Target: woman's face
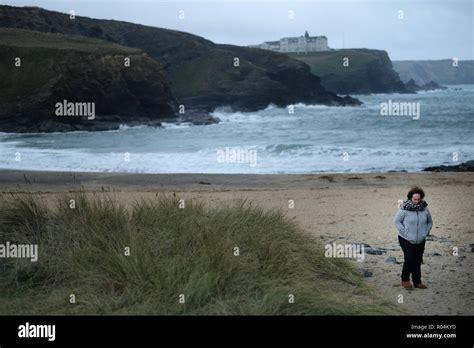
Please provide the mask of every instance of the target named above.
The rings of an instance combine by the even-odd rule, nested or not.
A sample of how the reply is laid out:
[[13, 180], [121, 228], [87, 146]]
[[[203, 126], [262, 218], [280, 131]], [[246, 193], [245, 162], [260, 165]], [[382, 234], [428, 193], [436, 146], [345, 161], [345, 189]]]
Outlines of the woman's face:
[[415, 193], [414, 195], [413, 193], [412, 199], [411, 199], [414, 204], [419, 204], [421, 201], [421, 195], [419, 193]]

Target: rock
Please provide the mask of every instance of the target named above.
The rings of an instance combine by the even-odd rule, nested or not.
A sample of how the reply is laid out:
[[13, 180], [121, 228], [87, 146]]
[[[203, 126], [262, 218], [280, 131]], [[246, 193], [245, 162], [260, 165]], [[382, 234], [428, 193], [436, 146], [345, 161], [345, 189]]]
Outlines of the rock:
[[194, 125], [206, 125], [215, 124], [220, 122], [219, 118], [208, 114], [207, 111], [203, 110], [190, 109], [186, 111], [186, 118], [181, 121], [184, 122], [188, 122]]
[[410, 79], [405, 85], [408, 89], [412, 91], [416, 91], [419, 90], [419, 86], [417, 85], [413, 79]]
[[474, 160], [470, 160], [470, 161], [465, 162], [458, 165], [446, 166], [444, 165], [424, 168], [423, 171], [444, 172], [469, 172], [474, 171]]
[[364, 269], [360, 271], [361, 275], [366, 278], [374, 276], [372, 275], [374, 274], [370, 271]]
[[387, 263], [393, 264], [397, 264], [398, 263], [395, 257], [391, 256], [392, 257], [388, 257], [385, 261]]
[[447, 87], [441, 86], [437, 83], [433, 81], [431, 81], [420, 86], [412, 79], [410, 79], [406, 84], [407, 89], [414, 92], [419, 91], [434, 90], [443, 89], [447, 89]]
[[434, 235], [431, 234], [424, 239], [427, 241], [437, 241], [443, 243], [450, 242], [449, 238], [445, 237], [438, 237]]
[[434, 81], [431, 81], [421, 86], [421, 90], [440, 90], [438, 89], [445, 90], [449, 88], [440, 85]]
[[[445, 59], [443, 60], [428, 60], [406, 61], [393, 61], [394, 68], [399, 74], [402, 81], [408, 81], [413, 78], [417, 84], [421, 85], [428, 84], [433, 80], [440, 84], [451, 85], [474, 84], [474, 60], [460, 60], [458, 66], [453, 68], [451, 59]], [[454, 88], [454, 90], [461, 89], [458, 87]]]
[[442, 256], [442, 255], [436, 252], [431, 252], [433, 253], [428, 253], [427, 256]]
[[381, 255], [386, 252], [385, 249], [381, 248], [371, 247], [367, 248], [365, 248], [365, 253], [373, 255]]

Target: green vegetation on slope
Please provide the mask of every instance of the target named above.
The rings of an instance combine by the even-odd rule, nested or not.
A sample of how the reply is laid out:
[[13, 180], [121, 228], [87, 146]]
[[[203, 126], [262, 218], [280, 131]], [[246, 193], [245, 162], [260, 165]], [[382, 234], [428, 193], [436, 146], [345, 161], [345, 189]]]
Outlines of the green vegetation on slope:
[[[392, 68], [392, 64], [386, 51], [367, 49], [341, 49], [322, 52], [313, 52], [304, 54], [298, 53], [289, 53], [290, 56], [306, 63], [310, 66], [312, 73], [320, 77], [322, 85], [327, 89], [340, 94], [355, 93], [363, 94], [370, 93], [387, 93], [398, 92], [405, 93], [407, 90], [397, 74]], [[348, 58], [348, 66], [344, 66], [345, 58]]]

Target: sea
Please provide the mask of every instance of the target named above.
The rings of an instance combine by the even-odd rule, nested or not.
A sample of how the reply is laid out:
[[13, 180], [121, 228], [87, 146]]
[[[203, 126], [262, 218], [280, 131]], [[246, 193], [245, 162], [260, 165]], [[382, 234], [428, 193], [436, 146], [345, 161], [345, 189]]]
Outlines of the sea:
[[426, 91], [415, 94], [387, 94], [353, 95], [364, 103], [360, 106], [343, 107], [297, 104], [284, 108], [271, 105], [262, 110], [253, 112], [236, 112], [222, 106], [212, 113], [222, 121], [211, 125], [201, 125], [165, 123], [160, 128], [144, 126], [130, 127], [123, 125], [118, 130], [95, 132], [41, 133], [20, 134], [0, 133], [0, 169], [57, 171], [152, 173], [249, 173], [260, 174], [347, 173], [367, 173], [399, 171], [418, 172], [429, 166], [455, 165], [474, 158], [474, 85], [454, 85], [445, 90]]

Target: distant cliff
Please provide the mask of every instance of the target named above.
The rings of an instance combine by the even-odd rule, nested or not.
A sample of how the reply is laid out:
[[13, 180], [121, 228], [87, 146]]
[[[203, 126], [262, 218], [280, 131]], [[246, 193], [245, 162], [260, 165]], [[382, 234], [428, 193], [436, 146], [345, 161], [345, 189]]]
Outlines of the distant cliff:
[[[359, 94], [382, 93], [407, 93], [414, 92], [407, 88], [400, 79], [397, 72], [393, 70], [392, 63], [386, 51], [369, 49], [341, 49], [331, 51], [304, 53], [291, 53], [288, 55], [309, 64], [312, 73], [320, 77], [322, 85], [329, 90], [341, 94]], [[344, 66], [344, 61], [348, 61], [348, 65]]]
[[[166, 82], [159, 63], [140, 50], [121, 46], [104, 41], [77, 36], [42, 33], [28, 30], [0, 28], [0, 132], [38, 132], [116, 129], [123, 123], [140, 123], [159, 124], [160, 119], [175, 117], [176, 103]], [[81, 113], [74, 115], [57, 114], [57, 103], [63, 103], [65, 99], [69, 103], [94, 103], [94, 115], [89, 114], [85, 117]], [[129, 67], [124, 67], [124, 57], [129, 57], [134, 63]]]
[[458, 66], [453, 66], [453, 62], [450, 58], [446, 60], [435, 60], [413, 61], [393, 61], [394, 68], [399, 74], [401, 79], [405, 82], [408, 82], [412, 78], [419, 86], [433, 81], [439, 84], [474, 84], [474, 61], [458, 61]]
[[69, 15], [31, 7], [22, 7], [0, 6], [0, 27], [21, 28], [43, 32], [79, 35], [100, 39], [130, 47], [139, 48], [161, 64], [165, 76], [170, 83], [171, 91], [178, 103], [184, 105], [186, 112], [197, 113], [212, 111], [215, 107], [227, 105], [243, 111], [257, 110], [266, 107], [270, 103], [280, 106], [301, 102], [311, 104], [342, 105], [359, 105], [359, 101], [349, 97], [341, 98], [322, 87], [319, 78], [311, 73], [307, 65], [282, 53], [271, 52], [253, 48], [217, 44], [198, 36], [178, 31], [158, 28], [111, 20], [100, 20], [77, 16], [71, 21]]

